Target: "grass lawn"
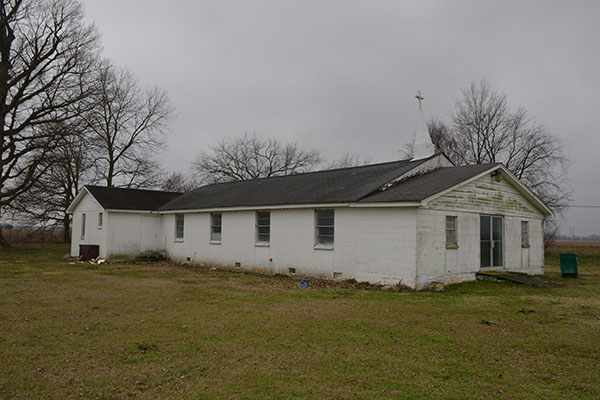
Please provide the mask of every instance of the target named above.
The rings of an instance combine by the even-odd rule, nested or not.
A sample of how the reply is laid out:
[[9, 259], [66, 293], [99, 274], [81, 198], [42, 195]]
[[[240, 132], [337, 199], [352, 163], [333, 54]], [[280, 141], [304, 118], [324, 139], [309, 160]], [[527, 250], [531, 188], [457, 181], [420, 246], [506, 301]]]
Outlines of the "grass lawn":
[[297, 287], [297, 280], [167, 265], [131, 264], [71, 264], [61, 259], [66, 247], [43, 247], [31, 249], [0, 252], [0, 398], [201, 398], [363, 398], [474, 398], [541, 399], [600, 398], [600, 247], [579, 247], [580, 279], [561, 278], [557, 264], [560, 247], [549, 251], [546, 279], [563, 283], [561, 288], [544, 289], [484, 281], [449, 286], [443, 293], [404, 293], [339, 288]]

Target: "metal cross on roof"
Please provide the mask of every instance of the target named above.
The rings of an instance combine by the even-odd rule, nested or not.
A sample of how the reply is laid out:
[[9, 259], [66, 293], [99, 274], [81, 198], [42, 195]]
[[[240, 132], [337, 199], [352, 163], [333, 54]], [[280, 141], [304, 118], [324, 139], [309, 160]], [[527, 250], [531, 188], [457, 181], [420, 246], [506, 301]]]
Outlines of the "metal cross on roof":
[[424, 99], [424, 98], [419, 90], [418, 93], [415, 97], [418, 99], [419, 104], [419, 108], [421, 111], [422, 107], [422, 102]]

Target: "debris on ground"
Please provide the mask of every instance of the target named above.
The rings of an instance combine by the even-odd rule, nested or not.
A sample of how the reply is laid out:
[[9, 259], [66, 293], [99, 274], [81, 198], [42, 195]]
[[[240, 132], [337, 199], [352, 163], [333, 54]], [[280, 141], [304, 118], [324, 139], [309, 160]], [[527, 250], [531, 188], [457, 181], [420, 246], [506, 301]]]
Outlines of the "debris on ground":
[[493, 326], [491, 325], [496, 325], [496, 323], [486, 320], [481, 320], [481, 322], [480, 323], [484, 325]]
[[80, 259], [80, 257], [75, 256], [71, 256], [71, 255], [67, 253], [62, 257], [63, 259], [63, 260], [71, 262], [79, 261]]
[[154, 343], [140, 342], [142, 343], [136, 343], [137, 345], [137, 349], [142, 352], [145, 353], [148, 351], [157, 350], [158, 348], [158, 346]]
[[560, 284], [553, 282], [543, 281], [536, 277], [525, 274], [524, 273], [507, 271], [502, 272], [498, 271], [487, 271], [485, 272], [477, 272], [475, 277], [479, 280], [495, 280], [500, 282], [507, 281], [513, 282], [519, 284], [542, 288], [553, 288], [560, 287]]
[[444, 283], [435, 281], [433, 281], [426, 285], [423, 289], [425, 291], [441, 292], [444, 291], [445, 286]]
[[536, 311], [532, 309], [528, 309], [522, 308], [517, 312], [524, 313], [535, 313]]
[[[281, 285], [288, 288], [299, 287], [297, 279], [286, 274], [273, 274], [267, 272], [228, 268], [209, 263], [183, 264], [168, 260], [160, 261], [155, 264], [156, 268], [182, 268], [199, 271], [214, 271], [229, 274], [240, 274], [268, 278], [264, 283], [266, 285]], [[322, 278], [311, 278], [305, 281], [313, 288], [323, 289], [324, 288], [366, 290], [382, 290], [400, 293], [411, 293], [416, 291], [416, 290], [402, 284], [389, 285], [375, 284], [363, 281], [359, 282], [354, 279], [337, 280]], [[119, 264], [119, 261], [111, 260], [111, 264]]]
[[163, 261], [165, 261], [165, 255], [159, 252], [145, 252], [135, 258], [135, 261], [150, 264], [154, 264]]
[[305, 287], [309, 287], [310, 285], [311, 284], [307, 281], [306, 281], [303, 280], [298, 283], [298, 286]]

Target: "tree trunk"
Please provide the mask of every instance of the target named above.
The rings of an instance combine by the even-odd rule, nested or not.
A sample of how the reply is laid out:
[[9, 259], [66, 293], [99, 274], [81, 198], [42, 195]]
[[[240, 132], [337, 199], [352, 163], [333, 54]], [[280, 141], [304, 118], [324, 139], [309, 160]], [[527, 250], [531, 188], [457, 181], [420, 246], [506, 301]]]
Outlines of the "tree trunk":
[[70, 243], [71, 239], [70, 238], [70, 218], [68, 214], [65, 214], [64, 218], [63, 219], [63, 230], [64, 228], [63, 235], [63, 243]]
[[11, 248], [10, 244], [5, 239], [1, 229], [0, 230], [0, 249], [6, 249]]

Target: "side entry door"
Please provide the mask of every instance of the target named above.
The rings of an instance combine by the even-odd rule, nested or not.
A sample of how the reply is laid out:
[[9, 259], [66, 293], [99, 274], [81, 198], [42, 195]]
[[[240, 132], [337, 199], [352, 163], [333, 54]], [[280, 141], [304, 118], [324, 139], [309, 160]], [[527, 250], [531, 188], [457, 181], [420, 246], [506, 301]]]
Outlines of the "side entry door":
[[501, 268], [504, 266], [503, 247], [503, 216], [480, 215], [480, 222], [481, 248], [481, 269], [496, 268]]

